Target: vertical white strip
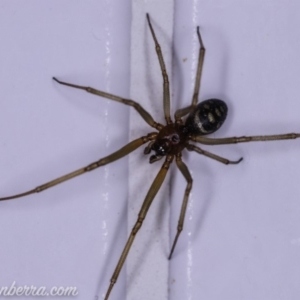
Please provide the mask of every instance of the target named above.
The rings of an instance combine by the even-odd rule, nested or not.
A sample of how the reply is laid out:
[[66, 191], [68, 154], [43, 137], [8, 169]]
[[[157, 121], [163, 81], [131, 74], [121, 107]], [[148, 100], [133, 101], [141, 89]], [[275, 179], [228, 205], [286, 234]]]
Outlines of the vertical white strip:
[[[191, 103], [195, 83], [196, 71], [198, 61], [199, 43], [196, 33], [196, 28], [198, 20], [197, 0], [192, 1], [175, 1], [173, 55], [173, 89], [174, 97], [173, 101], [176, 105], [176, 109], [184, 107]], [[195, 181], [189, 198], [183, 230], [180, 236], [171, 261], [170, 262], [170, 299], [184, 299], [188, 300], [195, 299], [199, 299], [197, 295], [193, 296], [193, 283], [195, 271], [193, 267], [194, 251], [192, 246], [193, 234], [191, 229], [191, 225], [195, 220], [195, 213], [193, 208], [195, 204], [194, 190], [200, 185]], [[171, 230], [171, 242], [175, 235], [184, 193], [186, 186], [186, 181], [178, 169], [176, 168], [172, 184], [172, 195], [171, 218], [170, 222]], [[188, 156], [184, 149], [182, 159], [187, 165], [191, 173], [194, 178], [193, 170], [188, 163]]]
[[[163, 92], [162, 85], [163, 81], [153, 40], [146, 19], [146, 12], [150, 14], [151, 21], [161, 47], [169, 76], [171, 78], [173, 14], [173, 1], [132, 1], [132, 28], [131, 69], [131, 98], [141, 104], [153, 117], [156, 121], [165, 124], [163, 109]], [[168, 262], [167, 258], [169, 249], [169, 187], [168, 182], [170, 177], [168, 176], [154, 201], [130, 251], [127, 263], [128, 281], [127, 300], [147, 300], [168, 299]], [[130, 176], [129, 215], [129, 232], [137, 219], [138, 213], [147, 192], [161, 166], [162, 161], [149, 165], [149, 156], [144, 156], [143, 151], [146, 145], [130, 156], [129, 172]], [[146, 124], [138, 114], [132, 109], [130, 123], [130, 131], [131, 140], [156, 130]]]

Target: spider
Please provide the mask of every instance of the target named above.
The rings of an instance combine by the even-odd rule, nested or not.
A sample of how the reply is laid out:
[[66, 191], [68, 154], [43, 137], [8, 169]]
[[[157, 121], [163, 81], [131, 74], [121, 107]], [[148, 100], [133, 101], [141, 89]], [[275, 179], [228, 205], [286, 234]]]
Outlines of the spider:
[[208, 138], [204, 136], [213, 133], [219, 129], [226, 119], [228, 108], [224, 101], [217, 99], [209, 99], [198, 103], [201, 77], [205, 53], [205, 49], [198, 25], [197, 34], [200, 45], [196, 77], [192, 101], [190, 105], [176, 111], [173, 121], [170, 114], [170, 100], [169, 81], [162, 53], [148, 14], [146, 14], [148, 23], [154, 43], [163, 79], [163, 108], [166, 125], [158, 124], [153, 118], [140, 104], [134, 101], [88, 87], [65, 82], [53, 77], [56, 83], [78, 89], [131, 106], [138, 112], [145, 122], [156, 130], [146, 135], [132, 141], [117, 151], [101, 159], [75, 171], [55, 179], [23, 193], [0, 198], [0, 201], [13, 199], [41, 192], [60, 183], [110, 163], [123, 157], [145, 144], [144, 154], [148, 155], [153, 152], [149, 159], [150, 164], [165, 159], [145, 198], [135, 223], [112, 276], [105, 298], [107, 300], [117, 280], [136, 235], [141, 227], [149, 209], [167, 174], [170, 164], [175, 160], [177, 167], [187, 182], [184, 194], [175, 237], [168, 257], [171, 259], [183, 227], [189, 195], [192, 188], [193, 180], [186, 165], [182, 160], [182, 151], [186, 149], [208, 157], [227, 165], [240, 163], [243, 158], [232, 161], [202, 149], [191, 142], [209, 145], [231, 144], [255, 141], [267, 141], [300, 138], [300, 133], [258, 136], [249, 136], [222, 138]]

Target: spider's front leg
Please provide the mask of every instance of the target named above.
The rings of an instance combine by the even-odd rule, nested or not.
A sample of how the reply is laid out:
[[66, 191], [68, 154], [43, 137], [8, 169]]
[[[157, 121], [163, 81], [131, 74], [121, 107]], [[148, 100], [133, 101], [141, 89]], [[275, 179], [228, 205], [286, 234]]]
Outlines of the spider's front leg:
[[77, 170], [55, 179], [26, 192], [6, 197], [0, 198], [0, 201], [13, 199], [26, 196], [32, 194], [36, 193], [41, 192], [58, 184], [90, 171], [117, 160], [127, 155], [135, 150], [142, 145], [146, 143], [155, 139], [158, 133], [151, 133], [146, 136], [137, 139], [129, 143], [117, 151], [97, 161], [92, 163], [85, 167], [81, 168]]

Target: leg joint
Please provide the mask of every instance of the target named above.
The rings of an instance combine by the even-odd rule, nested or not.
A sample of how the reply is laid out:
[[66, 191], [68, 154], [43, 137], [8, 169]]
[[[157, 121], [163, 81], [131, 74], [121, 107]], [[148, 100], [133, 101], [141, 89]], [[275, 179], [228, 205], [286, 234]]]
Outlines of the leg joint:
[[140, 216], [137, 221], [132, 230], [132, 234], [133, 236], [136, 235], [136, 234], [139, 230], [141, 227], [144, 220], [144, 218], [140, 218]]
[[183, 225], [182, 224], [178, 224], [177, 229], [178, 235], [183, 229]]

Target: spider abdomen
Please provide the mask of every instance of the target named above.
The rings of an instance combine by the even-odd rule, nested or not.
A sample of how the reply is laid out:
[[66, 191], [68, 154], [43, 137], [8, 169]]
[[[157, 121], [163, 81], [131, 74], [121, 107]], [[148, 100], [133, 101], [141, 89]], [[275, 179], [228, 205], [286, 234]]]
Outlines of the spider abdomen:
[[197, 135], [203, 135], [210, 134], [214, 132], [220, 128], [226, 118], [228, 109], [226, 104], [224, 101], [217, 99], [210, 99], [202, 102], [197, 105], [194, 111], [192, 111], [186, 119], [185, 126], [188, 132]]

